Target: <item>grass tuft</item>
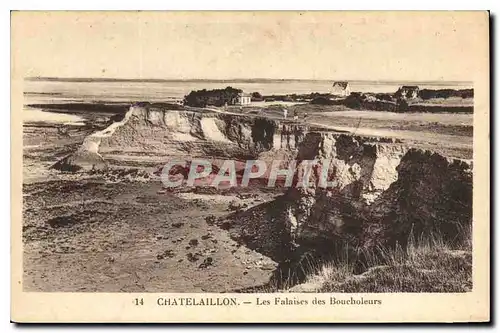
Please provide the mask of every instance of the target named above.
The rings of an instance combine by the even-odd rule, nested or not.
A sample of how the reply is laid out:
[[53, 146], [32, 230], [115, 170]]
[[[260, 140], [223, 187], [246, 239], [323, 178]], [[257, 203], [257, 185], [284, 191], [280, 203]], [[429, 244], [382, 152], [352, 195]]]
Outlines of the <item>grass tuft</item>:
[[[442, 237], [438, 235], [433, 235], [424, 239], [417, 240], [412, 237], [405, 248], [398, 245], [393, 248], [380, 248], [373, 250], [359, 250], [358, 260], [346, 256], [320, 264], [314, 272], [308, 275], [304, 284], [296, 287], [291, 291], [328, 292], [366, 293], [387, 292], [468, 292], [472, 290], [472, 249], [470, 241], [459, 244], [448, 244], [444, 242]], [[359, 259], [363, 261], [363, 269], [359, 273]]]

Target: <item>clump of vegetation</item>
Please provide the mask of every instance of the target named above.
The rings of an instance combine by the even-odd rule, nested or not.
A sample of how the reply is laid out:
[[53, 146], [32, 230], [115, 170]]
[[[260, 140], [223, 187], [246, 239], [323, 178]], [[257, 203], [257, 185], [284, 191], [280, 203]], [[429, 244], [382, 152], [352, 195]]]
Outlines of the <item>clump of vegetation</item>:
[[[381, 96], [385, 99], [379, 99], [375, 96], [363, 93], [353, 92], [347, 97], [342, 101], [343, 105], [344, 105], [352, 109], [361, 110], [361, 109], [366, 110], [387, 111], [392, 112], [399, 112], [406, 111], [408, 104], [402, 100], [394, 101], [386, 96]], [[402, 108], [401, 103], [406, 103]]]
[[436, 90], [428, 89], [423, 89], [419, 91], [418, 96], [419, 97], [424, 100], [435, 98], [448, 98], [453, 97], [470, 98], [474, 98], [474, 93], [473, 89], [462, 89], [458, 90], [452, 89], [440, 89]]
[[378, 93], [374, 95], [376, 96], [375, 97], [380, 100], [385, 101], [394, 101], [394, 97], [390, 94], [384, 93]]
[[317, 97], [311, 101], [311, 104], [316, 105], [333, 105], [338, 103], [334, 103], [336, 102], [328, 98], [324, 97]]
[[364, 96], [363, 95], [359, 93], [353, 92], [344, 100], [344, 105], [350, 108], [355, 109], [361, 109], [362, 107], [363, 98]]
[[293, 102], [300, 102], [313, 101], [320, 98], [327, 99], [327, 100], [334, 97], [332, 94], [327, 93], [323, 93], [313, 92], [314, 93], [302, 94], [294, 94], [296, 93], [285, 95], [269, 95], [263, 96], [266, 102], [267, 101], [272, 101]]
[[407, 112], [409, 109], [409, 105], [407, 101], [403, 99], [398, 99], [397, 102], [397, 111], [400, 112]]
[[[428, 112], [437, 113], [442, 112], [465, 113], [473, 113], [473, 107], [468, 105], [446, 105], [444, 108], [442, 105], [418, 104], [418, 102], [439, 99], [445, 100], [452, 97], [465, 99], [474, 97], [473, 89], [463, 89], [459, 90], [451, 89], [443, 89], [437, 90], [423, 89], [418, 91], [418, 96], [410, 102], [405, 99], [401, 94], [400, 90], [393, 94], [383, 93], [367, 93], [353, 92], [344, 99], [332, 99], [332, 96], [328, 94], [310, 94], [310, 104], [315, 105], [341, 105], [356, 110], [367, 110], [397, 112]], [[435, 101], [430, 102], [435, 103]]]
[[237, 97], [239, 93], [243, 93], [241, 89], [236, 89], [231, 87], [227, 87], [224, 89], [202, 90], [192, 91], [184, 97], [184, 105], [195, 107], [205, 107], [210, 105], [219, 107], [223, 106], [227, 104], [231, 104], [233, 100]]
[[251, 101], [257, 101], [255, 102], [262, 101], [264, 100], [264, 97], [258, 92], [253, 92], [251, 96]]
[[[415, 241], [412, 237], [404, 248], [399, 245], [395, 247], [374, 249], [368, 251], [360, 249], [356, 257], [349, 255], [322, 264], [311, 274], [306, 279], [306, 283], [313, 288], [309, 292], [343, 292], [352, 293], [375, 292], [468, 292], [472, 290], [472, 249], [471, 238], [460, 244], [453, 244], [443, 241], [442, 237], [433, 235], [423, 240]], [[360, 269], [360, 260], [364, 267]]]
[[[328, 105], [336, 105], [340, 104], [352, 109], [359, 110], [368, 110], [394, 112], [426, 112], [437, 113], [442, 112], [465, 113], [473, 113], [473, 107], [466, 105], [448, 105], [444, 107], [442, 105], [422, 104], [415, 103], [424, 99], [417, 99], [411, 103], [400, 97], [392, 97], [388, 94], [374, 94], [376, 95], [354, 92], [343, 100], [332, 100], [324, 98], [319, 98], [312, 101], [311, 104]], [[441, 95], [436, 95], [433, 93], [429, 95], [425, 95], [427, 99], [436, 98]], [[435, 97], [428, 97], [430, 96], [437, 96]], [[464, 93], [466, 96], [468, 93]]]

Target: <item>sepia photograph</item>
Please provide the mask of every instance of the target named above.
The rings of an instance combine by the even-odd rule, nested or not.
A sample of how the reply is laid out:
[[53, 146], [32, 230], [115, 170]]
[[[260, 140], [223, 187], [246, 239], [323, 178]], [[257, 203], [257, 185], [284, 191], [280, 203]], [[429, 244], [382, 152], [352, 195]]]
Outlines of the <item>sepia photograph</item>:
[[[157, 307], [193, 306], [241, 307], [240, 294], [250, 298], [252, 305], [297, 306], [316, 304], [306, 297], [322, 294], [328, 306], [382, 307], [385, 294], [470, 296], [488, 287], [474, 270], [479, 262], [488, 270], [488, 208], [477, 219], [474, 201], [490, 202], [488, 196], [481, 198], [475, 174], [477, 165], [484, 170], [488, 151], [488, 12], [23, 12], [12, 12], [13, 43], [12, 62], [18, 108], [11, 111], [20, 124], [19, 205], [19, 232], [19, 292], [43, 294], [160, 293], [150, 301]], [[140, 307], [145, 299], [141, 296], [133, 300]], [[481, 250], [485, 258], [473, 256]]]

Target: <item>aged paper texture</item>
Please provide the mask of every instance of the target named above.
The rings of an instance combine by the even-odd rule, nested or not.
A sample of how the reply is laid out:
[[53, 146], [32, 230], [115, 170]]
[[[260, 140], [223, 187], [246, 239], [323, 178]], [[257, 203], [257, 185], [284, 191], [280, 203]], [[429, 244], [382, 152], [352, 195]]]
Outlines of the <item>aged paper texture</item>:
[[487, 12], [112, 12], [19, 12], [11, 12], [12, 244], [12, 321], [20, 322], [489, 322], [489, 222], [489, 16]]

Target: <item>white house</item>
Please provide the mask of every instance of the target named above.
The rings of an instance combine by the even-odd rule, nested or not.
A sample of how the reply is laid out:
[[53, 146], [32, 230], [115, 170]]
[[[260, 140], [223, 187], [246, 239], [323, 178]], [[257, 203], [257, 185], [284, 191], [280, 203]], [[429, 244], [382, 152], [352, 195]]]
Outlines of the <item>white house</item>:
[[403, 99], [416, 99], [418, 96], [419, 91], [419, 87], [417, 86], [401, 86], [396, 93], [396, 97], [399, 97]]
[[247, 105], [251, 104], [251, 95], [249, 94], [243, 93], [239, 93], [237, 97], [233, 100], [233, 105]]
[[351, 92], [351, 90], [348, 82], [344, 81], [336, 81], [338, 82], [334, 82], [332, 88], [331, 93], [332, 95], [341, 96], [349, 96]]

